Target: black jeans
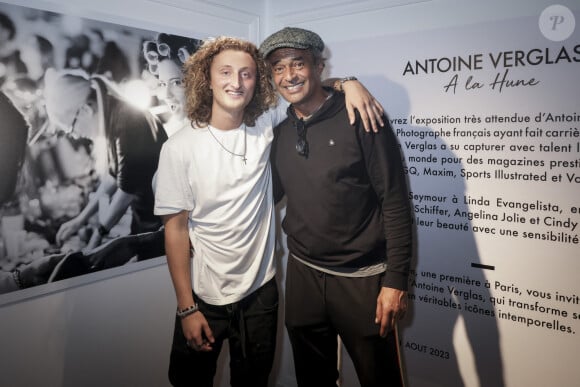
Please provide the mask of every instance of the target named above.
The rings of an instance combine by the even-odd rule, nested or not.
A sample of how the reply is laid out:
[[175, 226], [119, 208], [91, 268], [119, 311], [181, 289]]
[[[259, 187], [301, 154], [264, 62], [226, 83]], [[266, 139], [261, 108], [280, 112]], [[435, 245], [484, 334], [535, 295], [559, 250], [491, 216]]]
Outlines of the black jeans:
[[273, 364], [276, 342], [278, 307], [278, 288], [274, 278], [260, 288], [239, 302], [222, 306], [210, 305], [195, 297], [214, 335], [215, 341], [212, 352], [198, 352], [187, 346], [179, 317], [175, 322], [174, 335], [168, 375], [172, 385], [178, 387], [212, 387], [218, 359], [224, 340], [228, 339], [230, 351], [230, 365], [231, 387], [267, 387], [269, 375]]
[[379, 326], [374, 323], [377, 297], [381, 289], [383, 274], [360, 278], [353, 278], [330, 275], [311, 268], [297, 261], [290, 256], [288, 260], [285, 299], [286, 310], [285, 321], [293, 351], [298, 387], [336, 387], [339, 374], [337, 368], [337, 338], [339, 334], [354, 364], [361, 387], [401, 387], [401, 376], [395, 336], [392, 332], [382, 339], [379, 334]]

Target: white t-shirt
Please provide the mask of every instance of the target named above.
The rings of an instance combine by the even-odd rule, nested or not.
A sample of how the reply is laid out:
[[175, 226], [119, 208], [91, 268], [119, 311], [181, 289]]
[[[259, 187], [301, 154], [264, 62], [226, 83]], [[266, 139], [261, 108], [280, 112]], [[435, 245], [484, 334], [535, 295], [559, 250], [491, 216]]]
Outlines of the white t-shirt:
[[[194, 250], [192, 279], [194, 292], [205, 302], [215, 305], [223, 305], [239, 301], [275, 276], [275, 225], [270, 163], [269, 159], [274, 127], [286, 117], [287, 103], [280, 103], [276, 109], [271, 109], [258, 118], [254, 127], [241, 127], [230, 130], [185, 127], [174, 134], [165, 142], [161, 152], [156, 183], [154, 214], [159, 215], [175, 214], [183, 210], [189, 211], [189, 235]], [[245, 153], [246, 163], [240, 157]]]

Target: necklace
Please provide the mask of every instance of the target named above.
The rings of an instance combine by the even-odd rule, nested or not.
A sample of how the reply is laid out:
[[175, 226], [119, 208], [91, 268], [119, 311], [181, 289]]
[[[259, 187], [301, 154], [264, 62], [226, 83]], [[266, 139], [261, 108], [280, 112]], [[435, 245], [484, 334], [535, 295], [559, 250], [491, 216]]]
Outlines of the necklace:
[[244, 164], [246, 164], [247, 160], [246, 156], [247, 148], [247, 128], [245, 124], [244, 125], [244, 149], [243, 154], [241, 154], [235, 153], [226, 148], [218, 139], [213, 133], [209, 124], [207, 127], [208, 131], [215, 141], [219, 144], [221, 148], [230, 154], [241, 158]]
[[[315, 113], [317, 113], [326, 102], [327, 101], [331, 98], [333, 93], [329, 93], [319, 106], [311, 112], [312, 113], [306, 116], [298, 117], [305, 121], [309, 120]], [[293, 111], [296, 113], [296, 110]]]

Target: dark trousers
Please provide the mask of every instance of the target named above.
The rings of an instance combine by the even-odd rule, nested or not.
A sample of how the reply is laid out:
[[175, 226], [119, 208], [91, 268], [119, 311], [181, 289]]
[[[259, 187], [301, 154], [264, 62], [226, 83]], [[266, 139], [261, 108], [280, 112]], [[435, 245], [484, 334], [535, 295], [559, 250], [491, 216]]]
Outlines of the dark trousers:
[[182, 329], [180, 319], [176, 318], [169, 370], [169, 379], [172, 385], [178, 387], [212, 387], [215, 374], [218, 357], [225, 339], [229, 340], [231, 387], [266, 387], [272, 366], [275, 351], [278, 308], [278, 291], [276, 281], [273, 279], [239, 302], [222, 306], [216, 306], [205, 303], [197, 298], [200, 308], [213, 332], [215, 340], [212, 352], [198, 352], [188, 347]]
[[335, 387], [339, 375], [337, 368], [337, 334], [340, 336], [352, 360], [362, 387], [401, 387], [401, 375], [395, 337], [392, 331], [386, 338], [380, 338], [378, 325], [374, 323], [377, 297], [381, 288], [382, 275], [360, 278], [353, 278], [330, 275], [313, 269], [299, 262], [290, 256], [288, 262], [285, 298], [286, 305], [285, 322], [292, 347], [298, 387]]

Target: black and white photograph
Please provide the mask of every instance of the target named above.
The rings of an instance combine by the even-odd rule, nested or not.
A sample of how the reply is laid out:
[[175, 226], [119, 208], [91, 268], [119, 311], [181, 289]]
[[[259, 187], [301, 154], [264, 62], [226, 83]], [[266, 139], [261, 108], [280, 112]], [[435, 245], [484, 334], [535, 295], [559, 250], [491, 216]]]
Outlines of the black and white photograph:
[[0, 107], [2, 119], [0, 135], [0, 295], [24, 289], [164, 256], [164, 239], [161, 219], [153, 214], [153, 186], [161, 145], [186, 119], [182, 108], [183, 94], [181, 66], [200, 44], [198, 39], [145, 30], [31, 8], [0, 3]]

